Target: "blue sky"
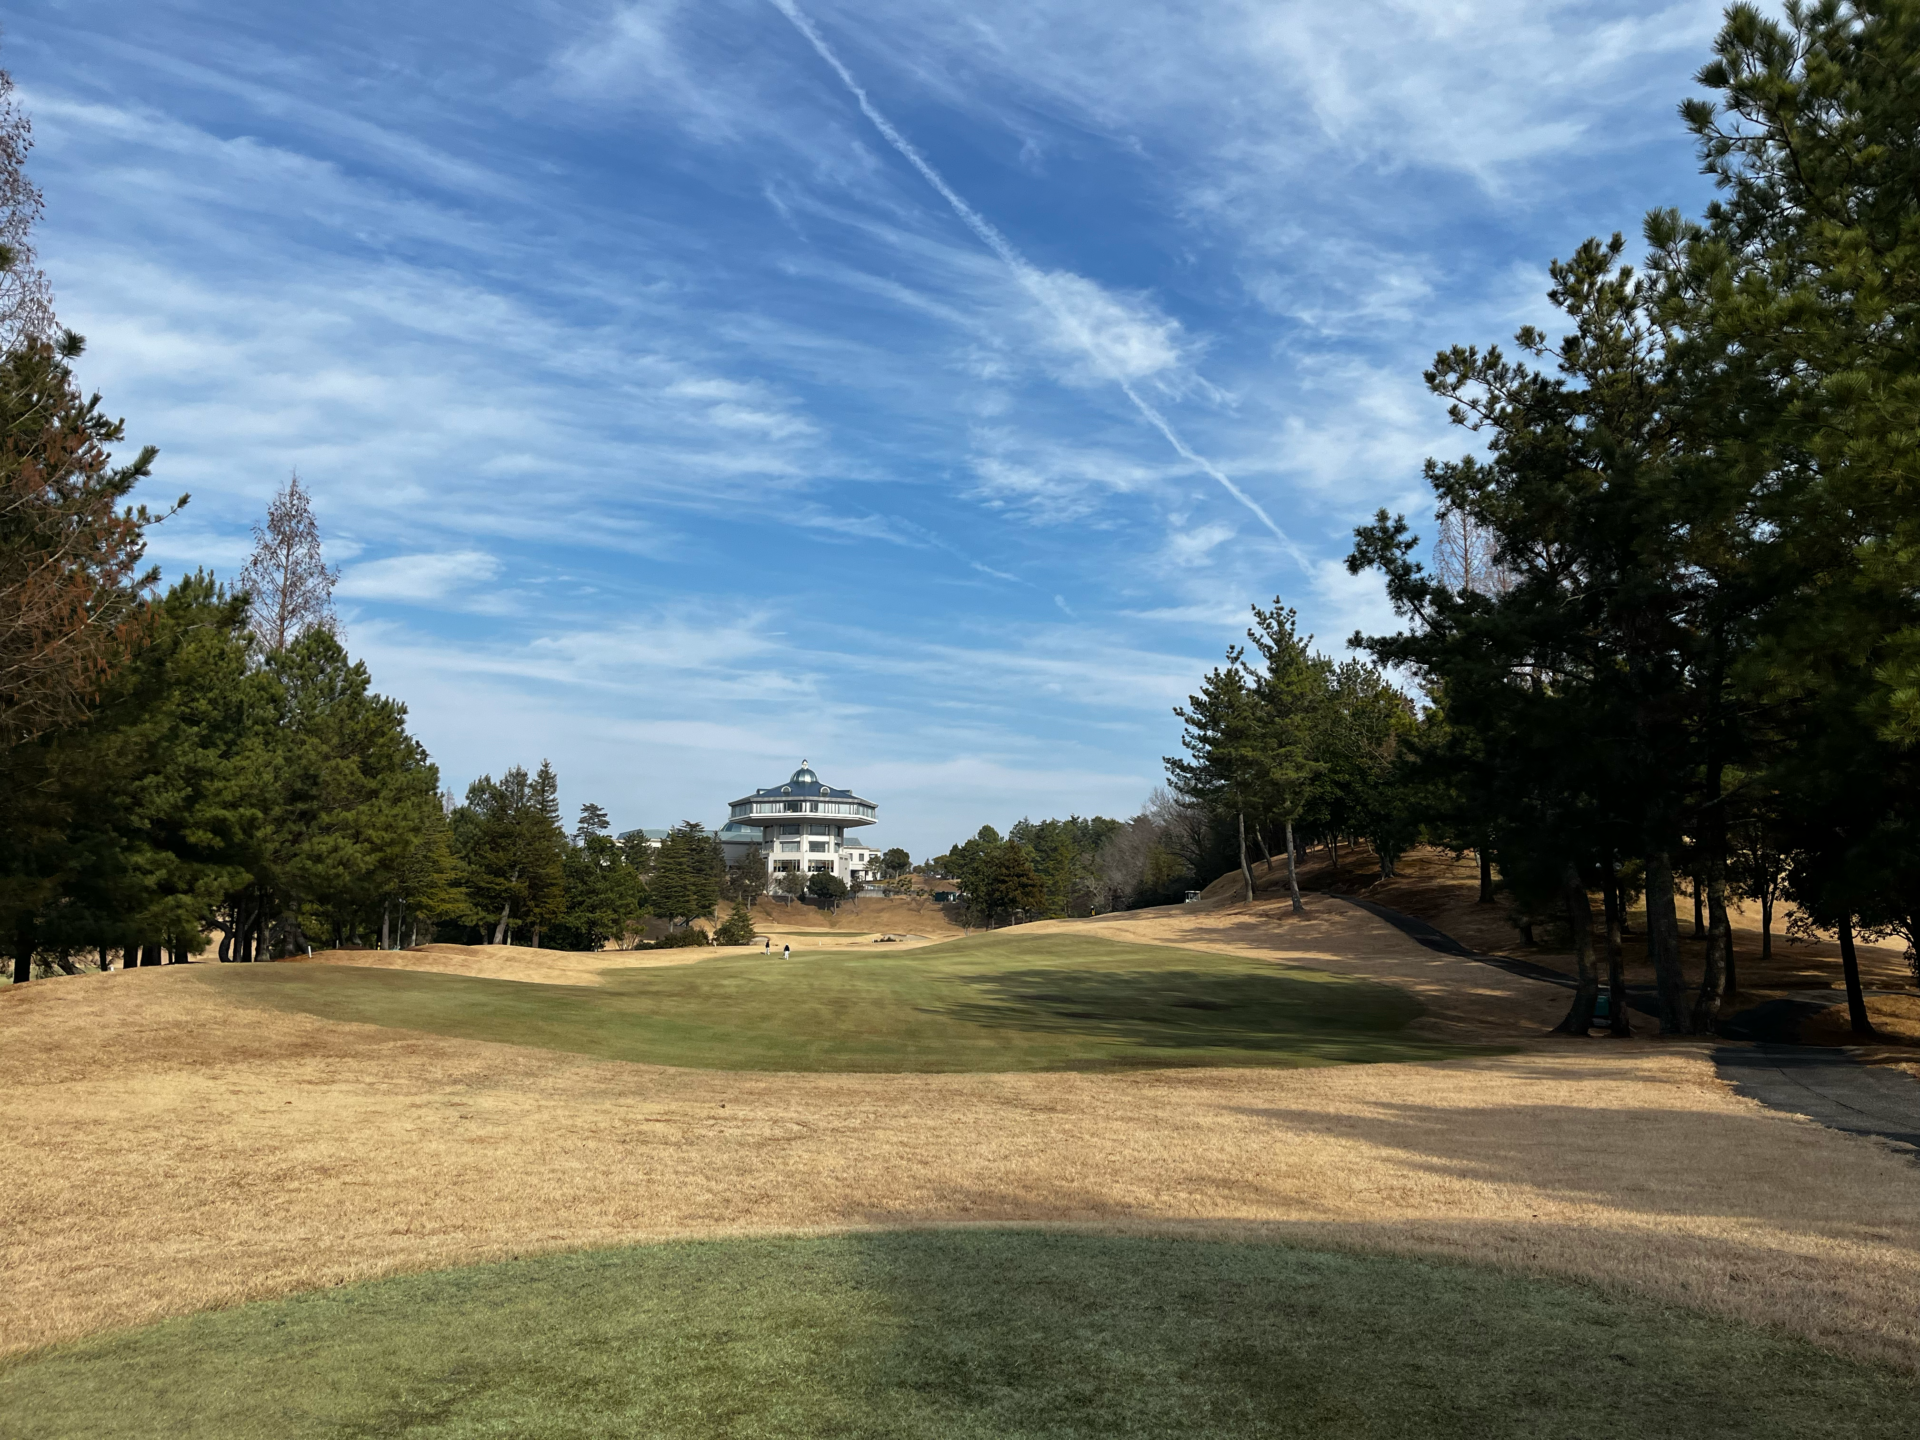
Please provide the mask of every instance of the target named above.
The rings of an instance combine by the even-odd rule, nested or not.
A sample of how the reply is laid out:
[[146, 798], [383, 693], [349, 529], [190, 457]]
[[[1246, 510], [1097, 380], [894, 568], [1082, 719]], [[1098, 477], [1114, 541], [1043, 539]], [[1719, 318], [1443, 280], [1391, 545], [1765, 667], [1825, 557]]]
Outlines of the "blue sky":
[[[552, 758], [569, 808], [595, 798], [624, 826], [719, 820], [724, 800], [783, 777], [802, 759], [881, 803], [876, 838], [922, 854], [1021, 814], [1134, 813], [1178, 741], [1171, 710], [1244, 627], [1247, 604], [1281, 596], [1328, 647], [1389, 622], [1376, 585], [1342, 569], [1352, 527], [1382, 504], [1426, 519], [1420, 460], [1466, 448], [1419, 380], [1435, 350], [1543, 320], [1546, 261], [1659, 205], [1700, 206], [1705, 186], [1674, 112], [1718, 22], [1717, 5], [1513, 1], [1111, 5], [1059, 0], [702, 0], [266, 4], [223, 0], [28, 0], [11, 5], [1, 54], [37, 127], [33, 172], [48, 197], [40, 245], [62, 320], [90, 337], [81, 375], [160, 457], [155, 496], [195, 496], [153, 544], [164, 567], [237, 572], [268, 497], [294, 467], [314, 492], [352, 648], [397, 697], [456, 790], [481, 771]], [[964, 215], [875, 123], [878, 115], [967, 209]]]

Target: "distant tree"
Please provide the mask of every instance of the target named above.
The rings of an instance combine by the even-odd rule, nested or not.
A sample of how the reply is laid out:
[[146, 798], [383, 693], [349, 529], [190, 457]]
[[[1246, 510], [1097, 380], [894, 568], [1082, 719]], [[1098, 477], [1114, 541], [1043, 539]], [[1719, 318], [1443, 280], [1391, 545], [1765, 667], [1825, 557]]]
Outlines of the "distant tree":
[[747, 904], [742, 901], [735, 901], [727, 918], [716, 930], [713, 937], [716, 944], [728, 946], [742, 946], [750, 943], [757, 935]]
[[774, 881], [774, 887], [777, 892], [790, 898], [797, 899], [806, 892], [807, 878], [801, 871], [789, 869], [778, 873]]
[[717, 839], [696, 822], [690, 820], [674, 827], [656, 854], [650, 888], [655, 913], [679, 924], [713, 916], [719, 903], [721, 883], [725, 873], [724, 856]]
[[1514, 576], [1499, 560], [1499, 533], [1468, 509], [1443, 503], [1435, 515], [1437, 533], [1433, 551], [1434, 572], [1439, 581], [1455, 591], [1491, 595], [1502, 594], [1512, 588]]
[[818, 871], [809, 876], [806, 885], [806, 892], [834, 908], [848, 894], [849, 886], [831, 871]]
[[739, 860], [727, 866], [726, 887], [727, 898], [750, 905], [766, 891], [768, 881], [766, 861], [760, 846], [755, 844], [748, 847]]
[[449, 814], [452, 804], [450, 793], [419, 797], [409, 829], [411, 837], [393, 869], [389, 894], [383, 901], [381, 918], [382, 948], [392, 944], [402, 949], [417, 943], [422, 928], [463, 915], [472, 907], [462, 884], [461, 868], [453, 849]]
[[568, 846], [564, 857], [566, 906], [563, 916], [548, 931], [549, 947], [597, 951], [609, 941], [632, 934], [648, 907], [649, 896], [642, 878], [634, 871], [620, 845], [608, 835], [583, 829], [574, 843]]
[[1271, 797], [1272, 737], [1258, 701], [1250, 686], [1242, 648], [1230, 647], [1226, 665], [1211, 670], [1186, 706], [1174, 708], [1184, 727], [1182, 742], [1187, 757], [1164, 757], [1171, 784], [1184, 797], [1231, 822], [1247, 901], [1254, 898], [1254, 883], [1248, 851], [1248, 817], [1257, 823]]
[[282, 954], [317, 931], [341, 945], [379, 908], [415, 839], [426, 808], [438, 803], [439, 775], [422, 746], [406, 732], [404, 704], [373, 692], [366, 665], [352, 660], [331, 633], [313, 630], [268, 659], [266, 671], [275, 683], [278, 703], [266, 772], [255, 784], [263, 800], [260, 854], [254, 870], [277, 909]]
[[469, 787], [466, 803], [454, 816], [455, 837], [468, 871], [467, 887], [475, 902], [475, 919], [493, 923], [493, 944], [510, 943], [512, 925], [530, 919], [546, 919], [564, 911], [564, 840], [552, 800], [551, 767], [543, 762], [540, 780], [530, 777], [522, 766], [511, 767], [498, 782], [484, 775]]
[[983, 826], [973, 839], [951, 849], [947, 858], [950, 872], [961, 887], [969, 914], [979, 923], [990, 928], [999, 918], [1043, 913], [1047, 902], [1046, 886], [1034, 867], [1030, 848], [1012, 840], [1002, 840], [992, 826]]
[[885, 851], [882, 857], [881, 868], [883, 878], [892, 879], [906, 874], [913, 868], [910, 853], [903, 848], [895, 847]]
[[10, 350], [28, 341], [54, 341], [56, 329], [50, 286], [38, 267], [31, 233], [42, 211], [42, 194], [26, 175], [25, 162], [33, 143], [31, 122], [16, 104], [12, 76], [0, 69], [0, 351]]
[[605, 834], [610, 828], [610, 822], [606, 811], [599, 805], [589, 802], [581, 806], [575, 830], [576, 842], [584, 841], [587, 837]]
[[532, 925], [532, 944], [540, 947], [542, 927], [563, 917], [566, 910], [565, 879], [565, 860], [568, 850], [559, 807], [557, 776], [548, 760], [544, 759], [533, 780], [532, 795], [538, 819], [528, 821], [537, 838], [532, 842], [537, 859], [535, 879], [526, 914]]
[[312, 510], [310, 497], [295, 472], [270, 503], [266, 525], [253, 530], [255, 548], [242, 574], [242, 585], [251, 597], [254, 633], [268, 652], [279, 652], [311, 630], [339, 633], [330, 598], [340, 572], [325, 565], [319, 529]]
[[652, 874], [657, 853], [656, 845], [640, 830], [635, 830], [621, 837], [618, 843], [627, 862], [637, 875], [644, 877]]

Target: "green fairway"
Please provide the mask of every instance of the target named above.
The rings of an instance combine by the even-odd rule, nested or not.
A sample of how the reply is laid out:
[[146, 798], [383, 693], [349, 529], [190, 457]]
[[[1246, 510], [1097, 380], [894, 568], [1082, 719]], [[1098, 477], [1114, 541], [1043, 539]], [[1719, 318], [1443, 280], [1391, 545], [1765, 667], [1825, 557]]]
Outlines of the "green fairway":
[[825, 951], [784, 961], [755, 953], [721, 956], [685, 966], [617, 969], [606, 987], [565, 986], [358, 967], [289, 965], [207, 967], [195, 977], [249, 1002], [333, 1018], [643, 1062], [717, 1069], [920, 1072], [1176, 1066], [1298, 1065], [1439, 1059], [1477, 1052], [1404, 1034], [1420, 1003], [1394, 986], [1173, 947], [1118, 943], [1073, 935], [1019, 936], [1016, 931], [908, 951]]
[[823, 1239], [710, 1242], [594, 1252], [394, 1279], [188, 1318], [94, 1340], [0, 1367], [0, 1437], [587, 1437], [1250, 1437], [1781, 1437], [1911, 1437], [1920, 1394], [1911, 1377], [1848, 1362], [1759, 1330], [1582, 1289], [1438, 1264], [1317, 1254], [1275, 1246], [996, 1232], [944, 1232]]

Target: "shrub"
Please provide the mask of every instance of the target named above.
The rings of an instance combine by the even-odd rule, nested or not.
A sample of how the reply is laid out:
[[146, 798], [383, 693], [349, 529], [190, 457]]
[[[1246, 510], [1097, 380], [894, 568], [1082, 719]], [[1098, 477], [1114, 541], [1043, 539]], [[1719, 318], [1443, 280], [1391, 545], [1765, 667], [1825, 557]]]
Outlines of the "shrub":
[[714, 942], [708, 933], [690, 925], [686, 930], [670, 931], [662, 936], [653, 944], [652, 948], [679, 948], [693, 946], [708, 946]]

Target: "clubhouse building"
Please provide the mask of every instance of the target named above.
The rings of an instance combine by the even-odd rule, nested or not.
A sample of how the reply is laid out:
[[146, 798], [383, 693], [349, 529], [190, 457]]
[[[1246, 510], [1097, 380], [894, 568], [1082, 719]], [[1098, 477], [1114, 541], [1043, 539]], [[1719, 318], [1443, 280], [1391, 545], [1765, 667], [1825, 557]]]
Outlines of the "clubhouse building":
[[770, 876], [782, 872], [831, 873], [851, 886], [879, 877], [880, 853], [857, 838], [857, 830], [876, 823], [877, 805], [847, 790], [824, 785], [805, 760], [785, 783], [760, 789], [731, 802], [728, 823], [718, 832], [730, 864], [739, 861], [754, 844], [759, 846]]

